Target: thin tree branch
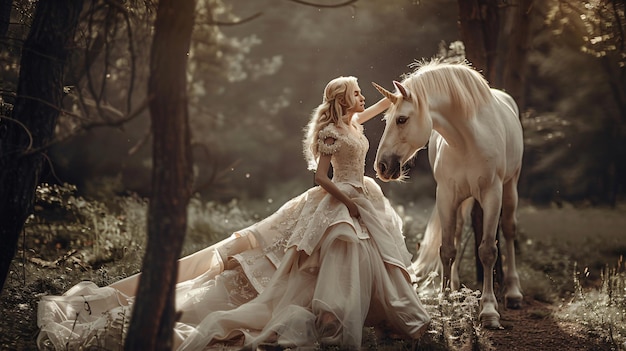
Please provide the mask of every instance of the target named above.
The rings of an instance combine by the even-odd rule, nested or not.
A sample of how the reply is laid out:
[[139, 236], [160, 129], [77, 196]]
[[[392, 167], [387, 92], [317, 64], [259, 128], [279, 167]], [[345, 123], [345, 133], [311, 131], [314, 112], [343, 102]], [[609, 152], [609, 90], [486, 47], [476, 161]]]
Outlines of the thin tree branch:
[[112, 49], [110, 43], [111, 41], [115, 40], [118, 29], [118, 22], [116, 19], [117, 14], [112, 7], [108, 7], [105, 17], [104, 22], [106, 23], [105, 30], [105, 41], [104, 64], [104, 71], [102, 75], [100, 84], [99, 95], [97, 101], [99, 102], [102, 100], [106, 101], [106, 92], [107, 80], [109, 69], [111, 65], [110, 57], [112, 53]]
[[214, 20], [209, 23], [209, 25], [226, 26], [233, 26], [238, 25], [249, 22], [261, 16], [263, 12], [259, 12], [246, 18], [237, 21], [231, 22], [225, 22]]
[[10, 37], [0, 37], [0, 44], [3, 45], [7, 48], [12, 47], [21, 48], [26, 40], [18, 38]]
[[146, 131], [142, 137], [134, 146], [129, 149], [128, 154], [130, 156], [134, 155], [139, 149], [146, 144], [152, 134], [152, 130], [151, 125]]
[[[145, 111], [148, 106], [148, 99], [146, 99], [135, 111], [129, 114], [124, 117], [114, 120], [100, 121], [95, 121], [91, 123], [81, 125], [77, 131], [85, 131], [100, 127], [119, 127], [125, 124], [131, 120], [139, 116], [143, 112]], [[24, 151], [24, 156], [36, 153], [67, 140], [76, 135], [78, 133], [70, 133], [65, 136], [61, 138], [56, 138], [38, 148], [30, 148]]]
[[15, 119], [11, 117], [4, 117], [0, 115], [0, 120], [5, 120], [13, 122], [20, 126], [24, 131], [27, 135], [29, 139], [29, 143], [27, 147], [26, 148], [27, 151], [31, 149], [33, 145], [33, 137], [29, 130], [27, 126], [18, 120]]
[[52, 161], [49, 156], [45, 153], [43, 153], [41, 154], [47, 163], [50, 168], [50, 173], [51, 171], [52, 176], [58, 183], [63, 184], [64, 182], [60, 179], [56, 173], [54, 165]]
[[327, 5], [323, 4], [318, 4], [302, 0], [286, 0], [296, 3], [309, 6], [321, 8], [337, 8], [347, 6], [354, 3], [358, 1], [359, 0], [349, 0], [342, 3], [336, 4]]
[[[52, 146], [67, 140], [74, 136], [80, 131], [85, 131], [100, 127], [119, 127], [125, 124], [131, 120], [139, 116], [148, 107], [148, 100], [146, 99], [134, 112], [115, 120], [111, 119], [106, 121], [96, 121], [89, 123], [83, 124], [73, 133], [69, 133], [61, 138], [56, 138], [45, 144], [37, 148], [33, 148], [34, 140], [27, 126], [18, 120], [8, 117], [4, 117], [0, 116], [0, 120], [4, 119], [4, 120], [13, 122], [19, 125], [24, 131], [28, 135], [29, 143], [26, 148], [22, 151], [22, 156], [32, 155], [33, 154], [38, 153]], [[84, 120], [85, 118], [75, 114], [62, 110], [43, 100], [31, 97], [23, 97], [46, 105], [57, 109], [62, 113]], [[100, 107], [118, 115], [121, 115], [118, 110], [104, 106]]]
[[[78, 119], [85, 120], [89, 120], [82, 116], [73, 113], [63, 109], [51, 103], [40, 98], [29, 96], [23, 95], [19, 97], [30, 100], [35, 101], [54, 109], [65, 115]], [[0, 95], [10, 96], [16, 98], [19, 96], [18, 95], [8, 90], [0, 89]]]
[[[88, 55], [85, 55], [85, 69], [86, 69], [85, 73], [87, 80], [87, 87], [92, 96], [96, 102], [96, 108], [98, 112], [102, 114], [100, 109], [99, 96], [96, 92], [95, 89], [91, 74], [91, 70], [89, 68]], [[91, 9], [87, 27], [87, 37], [92, 39], [93, 35], [93, 29], [94, 23], [93, 25], [94, 13], [93, 8], [94, 4], [92, 2], [92, 11]], [[107, 35], [108, 29], [105, 25], [104, 32], [104, 38], [103, 42], [106, 48], [107, 42]]]
[[[349, 0], [342, 3], [326, 5], [327, 4], [317, 4], [302, 0], [286, 0], [293, 2], [303, 5], [321, 8], [337, 8], [347, 6], [354, 3], [359, 0]], [[209, 23], [210, 25], [225, 26], [230, 26], [239, 25], [244, 23], [249, 22], [261, 16], [263, 12], [260, 12], [255, 14], [241, 20], [232, 22], [225, 22], [214, 20]]]
[[[617, 1], [613, 0], [615, 1], [612, 1], [612, 5], [613, 15], [616, 20], [617, 24], [617, 28], [619, 35], [619, 49], [620, 51], [624, 51], [625, 41], [625, 36], [623, 28], [622, 20], [621, 18], [619, 9], [617, 7]], [[622, 9], [622, 14], [624, 10], [625, 9]]]
[[126, 113], [129, 113], [131, 108], [132, 102], [132, 93], [134, 90], [135, 79], [136, 57], [133, 33], [130, 19], [127, 11], [123, 11], [122, 13], [127, 25], [128, 48], [130, 55], [131, 66], [130, 71], [129, 88], [128, 92], [127, 99]]

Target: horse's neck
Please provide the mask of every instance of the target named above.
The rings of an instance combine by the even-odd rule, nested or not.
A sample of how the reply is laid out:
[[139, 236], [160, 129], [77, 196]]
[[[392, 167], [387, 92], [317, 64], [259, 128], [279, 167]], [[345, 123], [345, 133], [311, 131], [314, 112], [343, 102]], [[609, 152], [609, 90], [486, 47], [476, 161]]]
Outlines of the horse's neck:
[[439, 133], [446, 141], [449, 146], [456, 148], [466, 148], [467, 145], [473, 137], [471, 133], [471, 119], [467, 119], [457, 115], [455, 117], [453, 110], [442, 108], [432, 107], [430, 111], [430, 115], [433, 121], [433, 129]]

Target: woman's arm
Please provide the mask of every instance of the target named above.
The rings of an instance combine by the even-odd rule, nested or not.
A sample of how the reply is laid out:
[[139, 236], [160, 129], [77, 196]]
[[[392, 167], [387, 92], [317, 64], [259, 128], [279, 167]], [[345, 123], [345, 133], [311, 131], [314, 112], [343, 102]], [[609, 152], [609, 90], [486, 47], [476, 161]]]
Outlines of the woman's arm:
[[381, 113], [387, 109], [391, 106], [391, 102], [388, 98], [383, 98], [373, 105], [369, 107], [359, 114], [358, 112], [357, 121], [360, 125], [368, 121], [377, 115]]
[[[331, 155], [326, 154], [322, 154], [319, 159], [319, 161], [315, 175], [315, 182], [321, 186], [325, 190], [338, 200], [345, 204], [347, 207], [351, 216], [357, 218], [359, 217], [359, 212], [355, 203], [344, 193], [336, 186], [328, 176], [328, 172], [331, 164]], [[333, 140], [332, 138], [328, 138], [329, 140]]]

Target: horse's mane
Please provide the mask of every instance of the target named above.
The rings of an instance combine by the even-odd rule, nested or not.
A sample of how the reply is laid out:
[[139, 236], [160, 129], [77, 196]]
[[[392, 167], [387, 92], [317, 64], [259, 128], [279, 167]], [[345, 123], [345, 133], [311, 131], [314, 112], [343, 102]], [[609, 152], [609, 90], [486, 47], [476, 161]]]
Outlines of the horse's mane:
[[404, 77], [402, 84], [412, 93], [417, 95], [417, 99], [423, 99], [429, 96], [449, 96], [451, 102], [456, 110], [461, 112], [465, 118], [469, 118], [475, 115], [478, 109], [485, 104], [491, 101], [492, 94], [488, 83], [482, 75], [466, 63], [446, 63], [438, 59], [434, 59], [429, 61], [422, 61], [414, 63], [415, 68], [414, 72]]

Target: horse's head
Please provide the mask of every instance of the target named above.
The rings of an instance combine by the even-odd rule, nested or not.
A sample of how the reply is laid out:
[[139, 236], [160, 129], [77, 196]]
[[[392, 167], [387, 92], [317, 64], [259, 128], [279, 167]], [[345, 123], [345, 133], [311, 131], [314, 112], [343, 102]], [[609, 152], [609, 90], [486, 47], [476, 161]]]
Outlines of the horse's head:
[[408, 91], [402, 83], [394, 81], [395, 86], [399, 94], [392, 93], [373, 83], [382, 95], [392, 101], [392, 105], [387, 112], [385, 116], [386, 125], [377, 152], [375, 164], [375, 168], [378, 178], [384, 181], [396, 180], [404, 178], [402, 166], [427, 144], [432, 130], [432, 121], [423, 100]]

